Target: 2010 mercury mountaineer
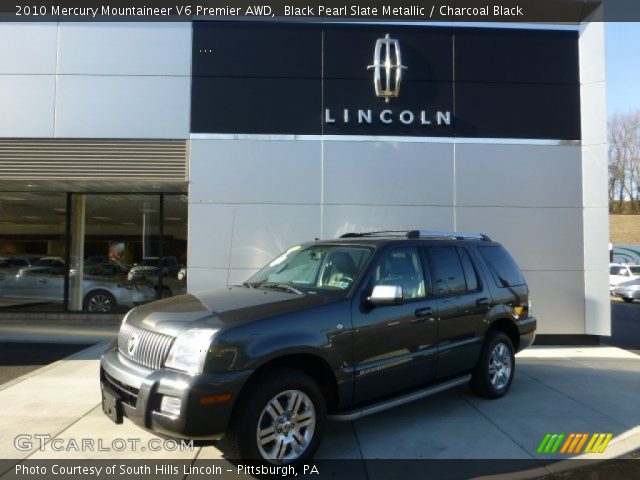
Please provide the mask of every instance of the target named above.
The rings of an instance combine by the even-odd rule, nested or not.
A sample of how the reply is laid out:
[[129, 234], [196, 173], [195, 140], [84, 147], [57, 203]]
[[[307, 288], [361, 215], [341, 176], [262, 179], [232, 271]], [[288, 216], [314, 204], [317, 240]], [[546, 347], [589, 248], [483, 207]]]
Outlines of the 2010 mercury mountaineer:
[[339, 239], [311, 242], [289, 248], [242, 285], [172, 297], [135, 308], [125, 316], [118, 337], [101, 358], [101, 381], [104, 412], [118, 424], [125, 416], [142, 427], [167, 436], [213, 441], [225, 435], [229, 457], [257, 459], [283, 464], [309, 459], [319, 446], [326, 419], [351, 420], [468, 382], [474, 392], [486, 398], [500, 398], [509, 390], [515, 370], [514, 353], [532, 344], [537, 321], [531, 315], [528, 290], [523, 275], [505, 248], [482, 234], [419, 231], [346, 234]]

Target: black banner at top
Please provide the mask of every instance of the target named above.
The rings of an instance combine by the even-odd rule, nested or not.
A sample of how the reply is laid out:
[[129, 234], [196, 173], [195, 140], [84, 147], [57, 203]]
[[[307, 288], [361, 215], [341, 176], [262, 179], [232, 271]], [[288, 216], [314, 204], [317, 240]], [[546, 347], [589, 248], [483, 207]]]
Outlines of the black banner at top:
[[460, 22], [557, 22], [573, 24], [592, 21], [640, 21], [640, 2], [635, 0], [286, 0], [47, 0], [1, 0], [0, 5], [0, 21], [189, 21], [209, 17], [213, 18], [270, 20], [283, 18], [287, 20], [360, 21]]

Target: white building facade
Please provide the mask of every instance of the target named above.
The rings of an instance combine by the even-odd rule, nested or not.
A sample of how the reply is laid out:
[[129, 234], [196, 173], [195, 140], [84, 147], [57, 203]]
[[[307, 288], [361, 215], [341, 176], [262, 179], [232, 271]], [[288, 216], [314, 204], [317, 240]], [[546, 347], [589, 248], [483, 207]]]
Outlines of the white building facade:
[[[204, 21], [175, 23], [74, 23], [2, 24], [0, 33], [0, 189], [0, 258], [57, 257], [64, 262], [58, 294], [24, 302], [0, 285], [0, 295], [8, 312], [37, 304], [40, 311], [82, 311], [88, 308], [86, 277], [94, 275], [90, 265], [119, 259], [126, 268], [166, 256], [186, 266], [186, 287], [170, 276], [150, 281], [153, 288], [178, 293], [240, 283], [291, 244], [357, 231], [411, 229], [479, 231], [504, 244], [518, 262], [530, 287], [539, 334], [609, 335], [607, 158], [603, 25], [480, 27], [226, 23]], [[390, 60], [397, 68], [389, 85], [383, 68], [381, 90], [398, 88], [397, 96], [379, 96], [374, 84], [375, 44], [388, 35], [393, 41]], [[84, 281], [68, 273], [74, 265], [83, 271]], [[118, 301], [112, 298], [124, 311], [139, 300]], [[47, 220], [47, 210], [59, 210], [56, 221]], [[402, 70], [399, 87], [394, 82], [397, 70]], [[171, 261], [164, 268], [178, 270]]]

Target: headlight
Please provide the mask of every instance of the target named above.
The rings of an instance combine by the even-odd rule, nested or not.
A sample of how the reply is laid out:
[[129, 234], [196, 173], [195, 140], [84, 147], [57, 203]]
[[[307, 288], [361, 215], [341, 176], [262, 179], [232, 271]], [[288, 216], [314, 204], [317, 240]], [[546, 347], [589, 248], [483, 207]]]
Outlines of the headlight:
[[211, 341], [218, 330], [212, 329], [194, 329], [186, 332], [177, 337], [173, 345], [165, 362], [165, 366], [171, 368], [191, 373], [201, 373], [203, 368], [207, 352], [210, 347]]

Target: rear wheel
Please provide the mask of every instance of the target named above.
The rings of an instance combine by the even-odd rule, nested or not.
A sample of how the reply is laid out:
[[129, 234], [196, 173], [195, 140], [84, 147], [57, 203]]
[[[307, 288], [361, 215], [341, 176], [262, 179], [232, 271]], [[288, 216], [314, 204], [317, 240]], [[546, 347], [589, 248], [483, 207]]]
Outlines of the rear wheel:
[[317, 384], [308, 376], [301, 372], [291, 369], [279, 369], [269, 373], [250, 384], [239, 400], [226, 437], [229, 457], [236, 459], [256, 459], [277, 464], [294, 464], [311, 458], [319, 446], [324, 430], [326, 407], [324, 398]]
[[512, 382], [515, 370], [515, 359], [513, 346], [510, 339], [505, 333], [497, 331], [490, 331], [487, 335], [481, 354], [471, 379], [470, 386], [473, 392], [482, 397], [493, 399], [504, 396], [508, 391]]
[[626, 297], [622, 297], [623, 301], [627, 303], [629, 303], [633, 302], [633, 299], [631, 298]]

